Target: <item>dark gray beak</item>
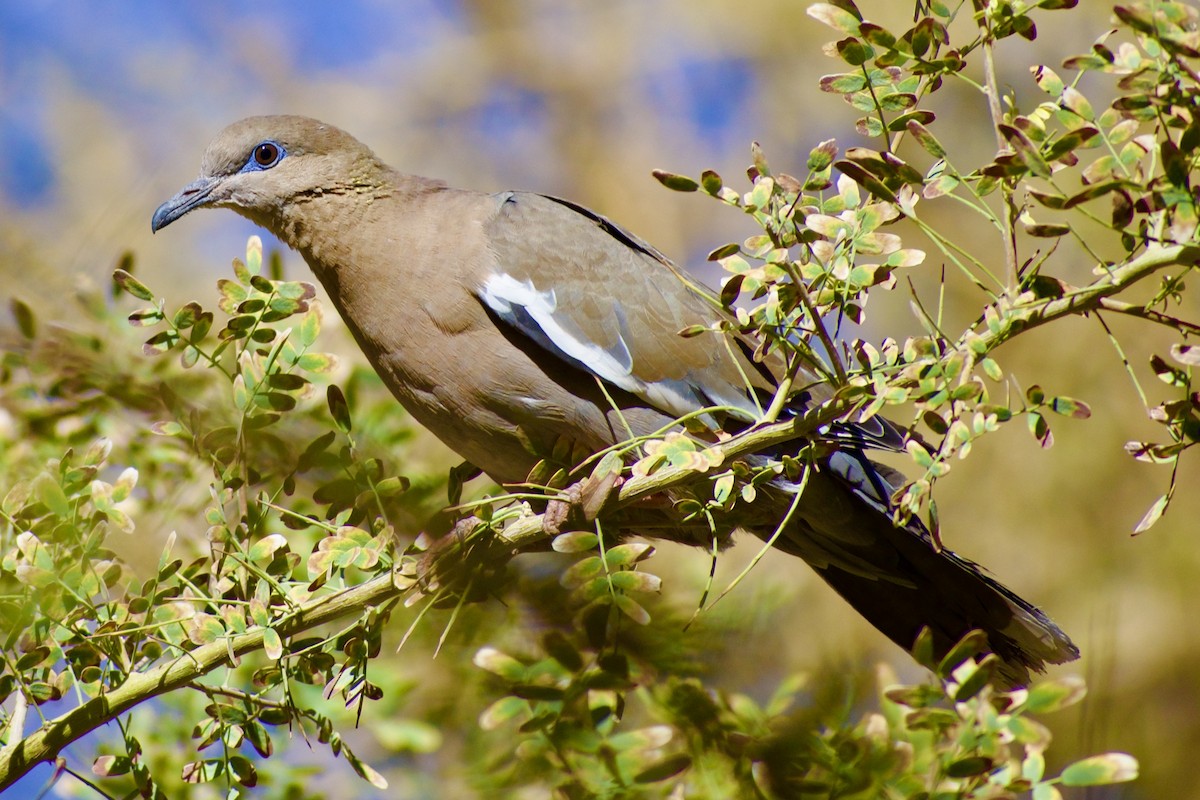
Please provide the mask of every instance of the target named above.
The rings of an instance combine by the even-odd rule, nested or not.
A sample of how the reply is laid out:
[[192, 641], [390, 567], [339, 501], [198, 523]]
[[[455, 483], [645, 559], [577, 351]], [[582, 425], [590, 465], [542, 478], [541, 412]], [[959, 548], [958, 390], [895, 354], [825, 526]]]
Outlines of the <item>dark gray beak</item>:
[[152, 231], [156, 232], [196, 208], [205, 205], [209, 200], [209, 195], [219, 182], [220, 178], [210, 177], [202, 177], [184, 187], [180, 192], [157, 208], [152, 218]]

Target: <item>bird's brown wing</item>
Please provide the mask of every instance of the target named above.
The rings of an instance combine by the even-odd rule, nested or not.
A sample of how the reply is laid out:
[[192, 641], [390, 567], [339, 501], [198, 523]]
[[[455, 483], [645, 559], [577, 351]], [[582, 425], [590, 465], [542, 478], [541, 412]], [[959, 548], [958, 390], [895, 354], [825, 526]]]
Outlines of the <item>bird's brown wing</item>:
[[692, 288], [670, 262], [650, 246], [596, 214], [574, 204], [537, 194], [508, 192], [496, 196], [497, 210], [484, 226], [495, 261], [478, 290], [479, 298], [498, 316], [540, 346], [672, 416], [681, 416], [707, 406], [726, 406], [747, 420], [758, 413], [757, 395], [775, 390], [771, 373], [747, 357], [740, 347], [714, 332], [686, 338], [679, 333], [688, 326], [710, 324], [723, 314]]

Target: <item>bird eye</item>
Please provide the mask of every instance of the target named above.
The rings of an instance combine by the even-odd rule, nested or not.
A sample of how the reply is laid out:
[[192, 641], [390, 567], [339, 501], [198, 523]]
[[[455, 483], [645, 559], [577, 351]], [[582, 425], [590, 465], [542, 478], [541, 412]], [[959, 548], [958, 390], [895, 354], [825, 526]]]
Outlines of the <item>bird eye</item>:
[[257, 145], [253, 152], [252, 157], [254, 162], [258, 167], [267, 168], [274, 166], [282, 156], [282, 150], [276, 143], [267, 141]]

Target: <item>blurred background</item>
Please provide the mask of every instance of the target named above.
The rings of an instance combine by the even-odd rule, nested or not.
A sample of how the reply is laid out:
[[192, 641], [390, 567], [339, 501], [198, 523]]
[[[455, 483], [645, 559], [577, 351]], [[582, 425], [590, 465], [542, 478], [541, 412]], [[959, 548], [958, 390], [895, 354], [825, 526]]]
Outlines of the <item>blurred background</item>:
[[[176, 305], [195, 297], [211, 303], [214, 282], [256, 229], [231, 213], [200, 212], [152, 238], [148, 222], [155, 207], [196, 176], [203, 147], [226, 124], [252, 114], [298, 112], [347, 129], [395, 167], [481, 190], [530, 189], [569, 197], [607, 215], [703, 275], [707, 251], [755, 233], [747, 219], [704, 196], [667, 192], [649, 174], [655, 167], [693, 175], [712, 168], [741, 188], [752, 140], [760, 142], [775, 170], [802, 175], [808, 150], [831, 137], [843, 148], [868, 144], [854, 130], [855, 111], [816, 87], [819, 76], [843, 69], [821, 51], [833, 35], [794, 0], [613, 0], [604, 3], [503, 0], [346, 0], [342, 2], [82, 3], [29, 0], [0, 3], [0, 290], [32, 304], [43, 318], [71, 323], [61, 298], [83, 282], [103, 285], [124, 250], [135, 253], [140, 277]], [[1184, 464], [1174, 507], [1152, 531], [1133, 539], [1130, 531], [1167, 484], [1168, 469], [1135, 464], [1121, 449], [1126, 440], [1158, 437], [1100, 326], [1081, 319], [999, 351], [1009, 373], [1092, 404], [1091, 421], [1053, 420], [1056, 445], [1044, 452], [1020, 424], [986, 440], [939, 486], [943, 533], [949, 547], [986, 565], [1009, 586], [1045, 609], [1080, 644], [1084, 658], [1053, 673], [1084, 675], [1092, 692], [1084, 704], [1049, 719], [1059, 761], [1108, 750], [1130, 751], [1142, 762], [1143, 780], [1103, 797], [1200, 797], [1193, 775], [1200, 734], [1200, 631], [1197, 468]], [[918, 676], [906, 659], [799, 563], [780, 556], [725, 601], [745, 619], [741, 639], [714, 656], [709, 679], [714, 686], [749, 692], [794, 671], [894, 663], [905, 677]], [[1000, 82], [1025, 109], [1042, 100], [1027, 69], [1085, 51], [1109, 26], [1109, 4], [1089, 1], [1074, 11], [1042, 14], [1037, 42], [1007, 40], [1000, 54]], [[963, 83], [933, 97], [941, 139], [959, 152], [959, 163], [984, 163], [996, 149], [983, 99]], [[902, 291], [873, 305], [867, 337], [902, 336], [917, 329]], [[1117, 320], [1113, 324], [1145, 386], [1156, 386], [1145, 359], [1171, 342]], [[695, 603], [709, 565], [705, 553], [670, 550], [684, 606]], [[965, 243], [994, 235], [947, 201], [926, 211], [932, 223], [959, 229]], [[897, 31], [912, 17], [910, 4], [862, 0], [864, 15]], [[746, 541], [719, 564], [718, 587], [732, 577], [758, 546]], [[916, 280], [918, 289], [935, 287], [942, 263], [917, 235], [905, 241], [932, 253]], [[964, 321], [974, 315], [981, 296], [951, 282], [946, 303], [962, 300]], [[455, 461], [429, 438], [419, 438], [417, 459]], [[1067, 252], [1058, 265], [1083, 279], [1093, 265]], [[297, 255], [284, 253], [287, 275], [298, 279], [308, 272]], [[329, 348], [354, 358], [351, 340], [334, 330]], [[1106, 87], [1095, 81], [1082, 87], [1101, 108]]]

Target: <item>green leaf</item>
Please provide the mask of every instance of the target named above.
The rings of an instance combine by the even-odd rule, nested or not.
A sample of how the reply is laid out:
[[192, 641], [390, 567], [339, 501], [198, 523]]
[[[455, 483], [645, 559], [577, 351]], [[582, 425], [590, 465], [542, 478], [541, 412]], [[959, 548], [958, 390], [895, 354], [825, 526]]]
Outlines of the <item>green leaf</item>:
[[599, 537], [595, 533], [588, 531], [571, 531], [556, 536], [552, 541], [552, 549], [561, 553], [570, 553], [587, 552], [595, 549], [599, 541]]
[[281, 548], [287, 546], [287, 539], [282, 535], [277, 533], [267, 535], [251, 546], [247, 554], [248, 559], [253, 562], [269, 560]]
[[132, 760], [126, 756], [104, 755], [95, 759], [92, 766], [92, 773], [101, 777], [113, 777], [127, 774], [132, 767]]
[[31, 308], [24, 302], [14, 297], [10, 301], [10, 310], [17, 324], [19, 331], [24, 338], [28, 340], [34, 339], [36, 334], [36, 322], [34, 314]]
[[300, 324], [298, 333], [301, 347], [306, 348], [310, 347], [317, 339], [321, 326], [321, 319], [320, 304], [313, 304], [309, 308]]
[[882, 122], [875, 116], [866, 116], [856, 120], [856, 131], [865, 137], [870, 138], [875, 138], [881, 136], [884, 132], [884, 127]]
[[296, 361], [296, 368], [316, 374], [323, 374], [331, 372], [336, 368], [337, 362], [336, 356], [324, 353], [303, 353]]
[[830, 3], [816, 3], [806, 8], [806, 13], [812, 18], [848, 35], [858, 35], [860, 31], [860, 19], [841, 6]]
[[970, 756], [952, 762], [946, 766], [945, 770], [947, 777], [958, 779], [981, 775], [991, 770], [995, 762], [990, 758], [982, 756]]
[[32, 669], [40, 665], [50, 657], [51, 652], [48, 647], [42, 646], [34, 649], [22, 655], [17, 661], [15, 666], [17, 672], [24, 672]]
[[255, 597], [249, 603], [248, 610], [250, 618], [254, 625], [264, 627], [268, 627], [271, 622], [271, 615], [265, 603], [262, 599]]
[[1064, 92], [1065, 85], [1061, 78], [1049, 67], [1042, 65], [1038, 65], [1030, 68], [1030, 70], [1033, 74], [1037, 85], [1048, 94], [1057, 98]]
[[226, 635], [226, 630], [222, 622], [219, 618], [207, 613], [199, 612], [186, 622], [189, 639], [197, 644], [206, 644], [216, 641]]
[[942, 702], [947, 698], [941, 685], [918, 684], [920, 685], [892, 687], [886, 690], [883, 695], [891, 702], [913, 708], [922, 708]]
[[895, 92], [880, 97], [878, 102], [881, 109], [890, 112], [897, 112], [904, 111], [914, 106], [917, 102], [917, 98], [915, 94], [904, 92]]
[[130, 494], [137, 483], [139, 473], [137, 469], [132, 467], [124, 469], [113, 486], [113, 498], [115, 502], [120, 502], [126, 499]]
[[934, 462], [933, 458], [927, 450], [917, 442], [911, 439], [906, 443], [905, 447], [909, 454], [917, 465], [923, 469], [928, 470], [933, 466]]
[[1031, 800], [1063, 800], [1061, 792], [1059, 792], [1056, 786], [1050, 783], [1038, 783], [1032, 787]]
[[1069, 234], [1071, 230], [1070, 226], [1066, 224], [1054, 223], [1036, 223], [1025, 225], [1025, 230], [1028, 235], [1040, 238], [1057, 238]]
[[633, 780], [637, 783], [652, 783], [670, 779], [691, 767], [692, 757], [684, 753], [672, 755], [653, 763], [635, 775]]
[[1087, 758], [1072, 764], [1065, 768], [1060, 776], [1063, 784], [1069, 786], [1086, 786], [1103, 785], [1131, 781], [1138, 777], [1138, 761], [1130, 755], [1118, 752], [1113, 752]]
[[179, 344], [181, 340], [179, 334], [174, 331], [168, 330], [161, 331], [145, 341], [142, 347], [143, 353], [148, 356], [152, 356], [164, 354]]
[[835, 45], [838, 53], [842, 59], [852, 66], [860, 66], [874, 57], [875, 51], [870, 45], [854, 37], [839, 40]]
[[197, 343], [204, 339], [211, 329], [214, 318], [213, 312], [204, 311], [198, 315], [192, 328], [191, 341]]
[[1037, 202], [1047, 208], [1057, 210], [1065, 208], [1069, 198], [1062, 195], [1042, 192], [1030, 188], [1027, 193]]
[[[819, 87], [823, 92], [847, 95], [862, 91], [868, 86], [867, 78], [859, 72], [834, 74], [823, 76], [819, 81]], [[821, 169], [828, 167], [828, 161]]]
[[[993, 681], [1001, 663], [998, 657], [989, 653], [976, 664], [970, 665], [970, 674], [963, 678], [954, 695], [953, 700], [959, 703], [966, 702], [978, 695], [984, 688]], [[956, 678], [960, 674], [956, 672]]]
[[306, 302], [283, 297], [273, 297], [267, 305], [270, 311], [263, 315], [263, 320], [269, 322], [277, 321], [307, 310], [308, 306]]
[[692, 178], [686, 176], [656, 169], [651, 173], [659, 182], [667, 188], [675, 191], [686, 192], [694, 192], [699, 188], [700, 184]]
[[382, 790], [388, 788], [388, 782], [384, 777], [368, 764], [352, 753], [348, 748], [344, 748], [343, 752], [348, 761], [357, 774], [373, 786]]
[[1154, 502], [1132, 532], [1136, 535], [1144, 532], [1154, 525], [1161, 517], [1166, 510], [1171, 500], [1171, 495], [1169, 493], [1161, 496]]
[[379, 481], [374, 488], [376, 494], [380, 497], [386, 498], [391, 497], [396, 497], [407, 492], [411, 485], [409, 480], [403, 476], [389, 476], [389, 477]]
[[256, 276], [261, 272], [262, 260], [262, 239], [257, 235], [252, 235], [247, 239], [246, 254], [246, 258], [244, 266], [249, 275]]
[[618, 545], [609, 549], [604, 553], [604, 558], [610, 569], [625, 568], [648, 558], [654, 554], [654, 549], [650, 544], [642, 542], [634, 542]]
[[[1125, 184], [1117, 179], [1094, 184], [1089, 186], [1068, 198], [1064, 204], [1064, 208], [1072, 208], [1080, 204], [1124, 188]], [[1110, 156], [1104, 156], [1097, 161], [1101, 163], [1114, 163]]]
[[988, 647], [987, 636], [983, 631], [975, 630], [968, 633], [947, 652], [938, 665], [937, 672], [939, 676], [946, 677], [950, 675], [952, 671], [969, 658], [985, 651]]
[[744, 199], [747, 207], [754, 209], [766, 209], [774, 192], [775, 184], [774, 179], [768, 176], [764, 176], [759, 178], [755, 183], [753, 189], [748, 193]]
[[257, 785], [258, 779], [257, 771], [251, 762], [246, 757], [239, 754], [232, 754], [229, 759], [230, 768], [238, 783], [247, 787], [253, 787]]
[[1056, 139], [1046, 152], [1045, 156], [1047, 160], [1053, 161], [1058, 160], [1068, 155], [1073, 155], [1075, 150], [1082, 147], [1099, 134], [1099, 129], [1091, 125], [1083, 125], [1073, 129], [1069, 132]]
[[647, 593], [657, 593], [661, 591], [662, 581], [658, 576], [644, 572], [623, 570], [612, 574], [609, 579], [613, 587], [622, 591], [631, 591]]
[[484, 730], [493, 730], [510, 721], [529, 717], [529, 704], [524, 700], [514, 696], [505, 696], [492, 704], [480, 714], [479, 725]]
[[1061, 96], [1061, 101], [1062, 105], [1083, 119], [1089, 121], [1093, 121], [1095, 116], [1093, 107], [1084, 95], [1076, 89], [1068, 86], [1063, 89]]
[[511, 693], [515, 696], [526, 700], [541, 701], [557, 701], [562, 699], [564, 695], [564, 690], [556, 686], [542, 684], [524, 683], [517, 683], [510, 687]]
[[308, 384], [308, 380], [302, 376], [294, 374], [284, 373], [271, 373], [267, 378], [267, 384], [272, 388], [284, 391], [293, 391], [301, 389]]
[[283, 644], [279, 633], [273, 628], [266, 628], [263, 637], [264, 654], [272, 661], [277, 661], [283, 656]]
[[932, 18], [926, 16], [912, 29], [905, 35], [912, 53], [919, 58], [923, 57], [935, 41], [944, 41], [946, 37], [944, 28]]
[[564, 587], [573, 588], [580, 586], [602, 574], [604, 570], [604, 562], [597, 556], [592, 556], [580, 560], [564, 571], [560, 578], [560, 582]]
[[1086, 685], [1079, 677], [1069, 676], [1058, 680], [1040, 682], [1029, 689], [1023, 708], [1027, 713], [1038, 715], [1053, 712], [1074, 705], [1083, 699], [1087, 693]]
[[304, 301], [312, 299], [316, 296], [316, 291], [315, 287], [312, 283], [304, 281], [279, 281], [273, 285], [273, 289], [279, 296], [290, 300], [299, 301]]
[[260, 408], [284, 412], [292, 410], [296, 406], [297, 402], [296, 398], [291, 395], [280, 392], [271, 392], [261, 393], [255, 395], [254, 400], [255, 404]]
[[201, 354], [199, 349], [189, 345], [184, 347], [180, 354], [180, 363], [183, 368], [187, 369], [193, 367], [199, 360]]
[[934, 199], [952, 193], [961, 183], [960, 179], [954, 175], [947, 172], [943, 172], [925, 183], [922, 195], [925, 199]]
[[1038, 440], [1042, 447], [1047, 449], [1052, 446], [1054, 441], [1052, 433], [1043, 415], [1035, 411], [1030, 411], [1028, 417], [1028, 423], [1029, 429], [1034, 438]]
[[615, 604], [620, 611], [637, 624], [645, 626], [651, 622], [650, 614], [638, 603], [628, 595], [619, 594], [614, 597]]
[[1082, 401], [1064, 396], [1059, 396], [1051, 399], [1049, 406], [1052, 411], [1061, 415], [1079, 419], [1088, 419], [1091, 415], [1091, 411], [1089, 406]]
[[342, 390], [336, 384], [331, 384], [327, 390], [327, 403], [336, 426], [343, 434], [350, 434], [352, 427], [348, 404]]
[[132, 296], [145, 301], [152, 301], [154, 297], [150, 289], [135, 278], [130, 273], [123, 269], [116, 269], [113, 274], [113, 280], [121, 289]]
[[711, 261], [719, 261], [728, 257], [738, 254], [741, 248], [739, 244], [735, 243], [729, 243], [715, 249], [709, 253], [706, 260]]
[[1163, 359], [1159, 356], [1155, 355], [1150, 358], [1150, 365], [1152, 370], [1160, 380], [1170, 385], [1182, 388], [1189, 386], [1189, 381], [1188, 372], [1171, 366]]
[[946, 154], [944, 147], [932, 133], [922, 124], [918, 121], [914, 120], [910, 120], [906, 126], [909, 133], [915, 138], [922, 148], [935, 158], [940, 159], [944, 159]]
[[[203, 310], [199, 304], [195, 302], [189, 302], [178, 310], [174, 316], [173, 321], [173, 325], [180, 330], [192, 327], [203, 312]], [[159, 314], [161, 318], [161, 312]]]
[[478, 667], [494, 674], [512, 683], [524, 680], [526, 675], [526, 667], [521, 662], [497, 649], [492, 647], [484, 647], [477, 651], [472, 662]]
[[49, 472], [42, 472], [35, 477], [32, 483], [32, 488], [35, 495], [53, 514], [62, 519], [70, 519], [73, 514], [71, 505], [59, 482]]
[[896, 37], [887, 30], [878, 25], [868, 22], [860, 22], [860, 32], [864, 39], [876, 46], [886, 50], [893, 48], [896, 42]]

